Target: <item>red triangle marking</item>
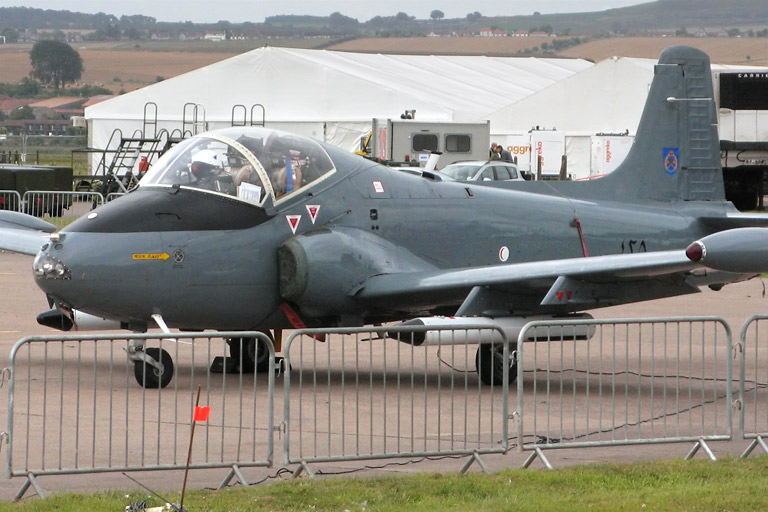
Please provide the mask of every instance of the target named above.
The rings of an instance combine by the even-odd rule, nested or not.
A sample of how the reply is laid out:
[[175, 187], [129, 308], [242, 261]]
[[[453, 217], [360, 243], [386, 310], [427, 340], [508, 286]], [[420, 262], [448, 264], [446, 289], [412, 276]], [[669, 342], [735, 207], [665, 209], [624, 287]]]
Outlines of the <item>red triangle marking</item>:
[[319, 213], [320, 205], [305, 205], [308, 212], [311, 220], [313, 224], [315, 223], [318, 213]]
[[295, 234], [299, 223], [301, 219], [301, 215], [286, 215], [286, 218], [293, 233]]

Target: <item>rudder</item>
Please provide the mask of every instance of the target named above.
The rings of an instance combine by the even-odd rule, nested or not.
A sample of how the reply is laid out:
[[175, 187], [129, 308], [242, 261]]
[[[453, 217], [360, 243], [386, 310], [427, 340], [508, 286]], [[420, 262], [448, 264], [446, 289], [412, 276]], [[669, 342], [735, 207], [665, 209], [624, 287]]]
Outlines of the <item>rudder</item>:
[[698, 49], [685, 46], [673, 46], [663, 51], [655, 68], [654, 76], [632, 149], [619, 167], [603, 179], [592, 182], [599, 189], [606, 187], [611, 196], [632, 199], [668, 201], [684, 200], [689, 201], [709, 200], [722, 201], [725, 197], [720, 157], [716, 113], [709, 57]]

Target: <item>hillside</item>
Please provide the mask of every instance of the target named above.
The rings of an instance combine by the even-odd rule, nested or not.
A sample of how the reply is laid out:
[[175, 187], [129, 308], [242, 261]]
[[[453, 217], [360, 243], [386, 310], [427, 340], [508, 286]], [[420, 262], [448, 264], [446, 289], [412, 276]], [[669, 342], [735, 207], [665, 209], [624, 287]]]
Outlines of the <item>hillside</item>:
[[537, 16], [518, 16], [507, 18], [494, 18], [494, 21], [504, 21], [497, 24], [503, 28], [514, 26], [524, 27], [550, 25], [555, 33], [563, 34], [567, 31], [571, 34], [590, 33], [608, 33], [631, 34], [658, 31], [674, 31], [681, 28], [712, 28], [716, 29], [732, 27], [747, 28], [766, 27], [768, 23], [768, 3], [764, 0], [656, 0], [645, 4], [590, 13], [545, 14]]
[[[85, 61], [82, 82], [107, 87], [115, 92], [131, 90], [202, 67], [266, 44], [294, 47], [323, 47], [339, 51], [447, 55], [533, 56], [583, 58], [596, 62], [614, 56], [657, 58], [663, 48], [676, 44], [692, 45], [708, 53], [714, 63], [768, 65], [768, 0], [656, 0], [645, 4], [591, 13], [549, 14], [489, 18], [474, 13], [463, 19], [417, 20], [406, 15], [389, 17], [374, 16], [371, 20], [360, 22], [337, 14], [328, 17], [294, 16], [271, 16], [265, 24], [221, 22], [232, 35], [247, 28], [252, 35], [216, 43], [202, 40], [131, 40], [126, 34], [150, 36], [153, 30], [163, 30], [166, 35], [182, 30], [207, 29], [212, 25], [158, 23], [152, 18], [138, 15], [119, 19], [102, 13], [94, 15], [37, 9], [0, 7], [0, 34], [12, 29], [49, 30], [62, 24], [72, 29], [82, 29], [85, 33], [109, 25], [124, 31], [117, 41], [80, 41], [72, 43]], [[33, 43], [0, 44], [0, 82], [16, 83], [30, 73], [29, 52]], [[542, 30], [559, 36], [527, 37], [446, 37], [458, 31], [468, 32], [479, 31], [482, 26], [508, 30]], [[303, 36], [259, 39], [258, 33], [266, 25], [270, 31], [297, 32]], [[706, 32], [723, 34], [729, 30], [735, 37], [675, 37], [676, 32], [686, 32], [692, 36]], [[307, 33], [322, 33], [327, 30], [331, 37], [307, 37]], [[340, 26], [347, 34], [339, 39]], [[432, 32], [442, 37], [424, 37]]]
[[[9, 29], [16, 31], [36, 30], [51, 31], [81, 30], [101, 41], [119, 39], [146, 40], [153, 34], [173, 37], [183, 34], [204, 34], [206, 30], [219, 30], [246, 37], [389, 37], [426, 35], [431, 32], [448, 33], [454, 31], [478, 32], [483, 27], [497, 28], [509, 31], [520, 30], [543, 30], [550, 33], [573, 35], [647, 35], [652, 32], [707, 28], [711, 29], [736, 28], [743, 30], [768, 28], [768, 3], [764, 0], [656, 0], [644, 4], [595, 12], [488, 17], [476, 12], [462, 18], [444, 19], [418, 19], [402, 12], [395, 16], [377, 16], [373, 6], [370, 20], [357, 20], [336, 12], [327, 17], [294, 15], [272, 16], [261, 22], [234, 23], [225, 20], [208, 24], [158, 22], [150, 16], [138, 15], [117, 17], [108, 13], [86, 14], [60, 10], [49, 10], [14, 7], [0, 7], [0, 34]], [[467, 11], [474, 8], [468, 3]], [[103, 10], [110, 10], [106, 3]]]

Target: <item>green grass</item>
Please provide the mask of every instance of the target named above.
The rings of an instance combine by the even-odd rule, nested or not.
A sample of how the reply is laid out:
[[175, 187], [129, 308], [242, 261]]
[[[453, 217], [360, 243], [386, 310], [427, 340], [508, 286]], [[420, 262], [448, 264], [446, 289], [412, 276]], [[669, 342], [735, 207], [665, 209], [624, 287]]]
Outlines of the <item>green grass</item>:
[[[191, 511], [249, 511], [253, 510], [292, 511], [296, 510], [365, 512], [444, 511], [480, 510], [485, 511], [624, 511], [740, 511], [768, 509], [768, 457], [754, 457], [748, 460], [726, 459], [717, 462], [680, 460], [630, 465], [583, 466], [552, 471], [538, 470], [510, 470], [491, 475], [445, 475], [425, 474], [405, 477], [373, 478], [307, 478], [248, 488], [235, 488], [219, 491], [193, 491], [185, 496], [185, 507]], [[31, 498], [21, 503], [0, 503], [0, 511], [56, 511], [61, 512], [123, 510], [129, 503], [147, 498], [145, 494], [135, 493], [128, 497], [123, 491], [85, 497], [72, 494], [54, 496], [46, 500]], [[162, 506], [158, 498], [150, 497], [148, 506]], [[177, 494], [166, 497], [178, 501]]]

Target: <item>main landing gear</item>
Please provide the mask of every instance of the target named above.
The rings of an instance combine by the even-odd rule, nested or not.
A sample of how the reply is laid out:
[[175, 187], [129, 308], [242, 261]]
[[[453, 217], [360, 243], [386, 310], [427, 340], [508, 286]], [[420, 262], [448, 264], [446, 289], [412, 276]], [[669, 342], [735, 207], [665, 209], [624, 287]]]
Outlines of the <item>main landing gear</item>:
[[517, 359], [516, 355], [517, 343], [509, 343], [509, 360], [505, 363], [504, 356], [504, 344], [497, 343], [495, 344], [480, 344], [477, 349], [475, 361], [478, 374], [482, 383], [486, 385], [502, 385], [504, 368], [505, 364], [509, 364], [508, 375], [508, 383], [512, 384], [515, 380], [517, 376]]
[[[226, 342], [229, 346], [230, 356], [226, 357], [216, 357], [211, 366], [211, 372], [216, 373], [261, 373], [269, 370], [270, 360], [270, 353], [267, 343], [260, 338], [227, 338]], [[275, 343], [274, 338], [269, 331], [261, 331], [272, 341], [273, 347]]]

